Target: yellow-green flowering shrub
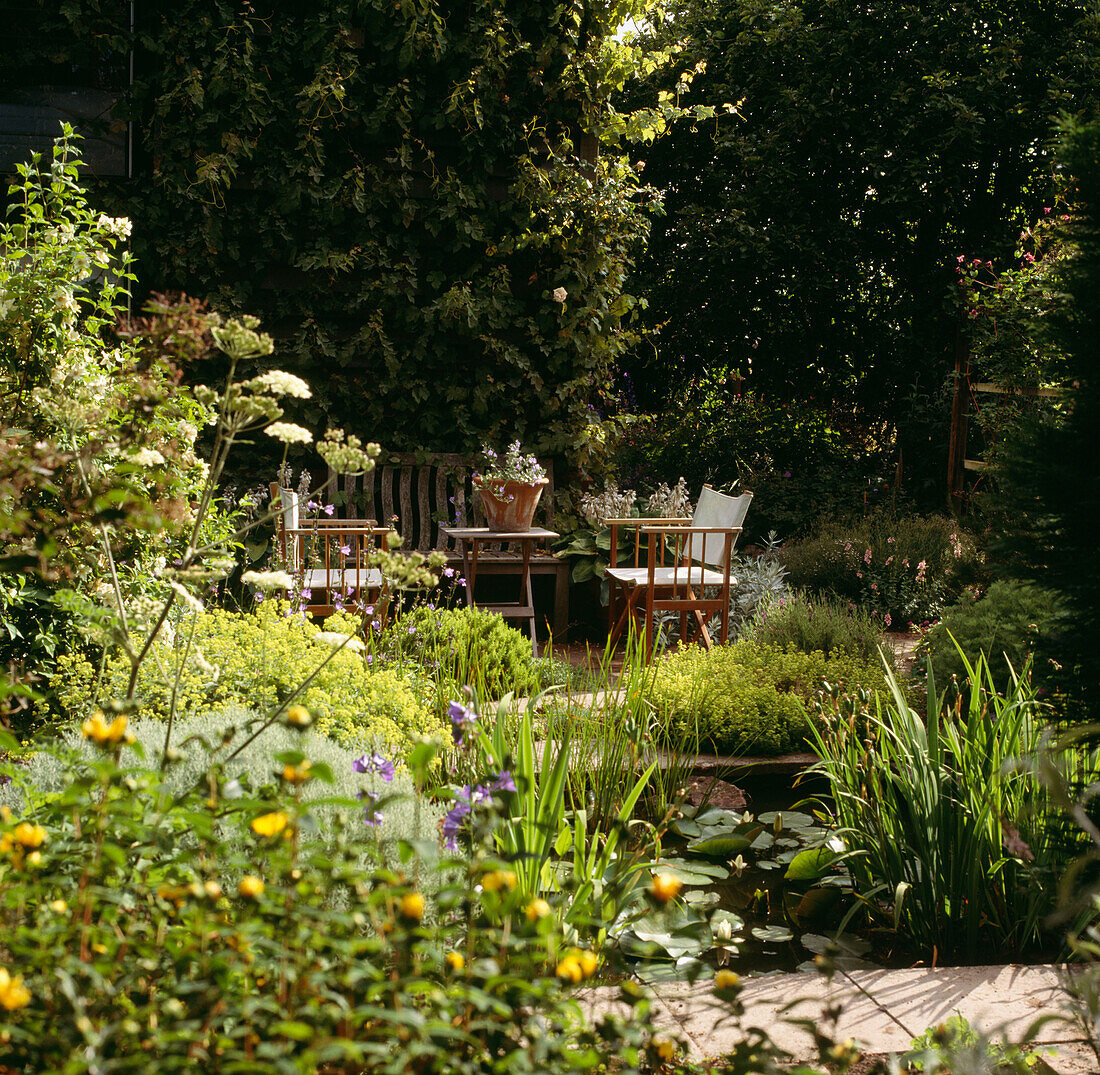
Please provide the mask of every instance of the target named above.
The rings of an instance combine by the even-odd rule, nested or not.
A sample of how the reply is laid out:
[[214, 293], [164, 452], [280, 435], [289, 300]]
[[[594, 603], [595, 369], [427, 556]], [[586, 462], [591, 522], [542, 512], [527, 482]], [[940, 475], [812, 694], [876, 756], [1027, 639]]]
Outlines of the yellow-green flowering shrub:
[[[288, 613], [286, 603], [263, 604], [256, 613], [239, 613], [216, 609], [184, 613], [162, 632], [140, 670], [137, 683], [138, 715], [168, 717], [174, 693], [176, 713], [197, 714], [237, 704], [262, 713], [288, 700], [332, 651], [326, 641], [316, 641], [321, 629]], [[448, 737], [444, 722], [421, 701], [410, 682], [392, 669], [374, 669], [366, 656], [349, 646], [335, 652], [294, 700], [311, 710], [318, 730], [347, 742], [369, 737], [399, 747], [423, 735]], [[50, 685], [66, 716], [84, 718], [89, 710], [125, 693], [130, 666], [121, 655], [109, 656], [101, 674], [83, 656], [69, 655], [59, 658], [58, 671]], [[351, 634], [357, 625], [351, 617], [334, 616], [324, 624], [327, 632]]]
[[465, 685], [474, 686], [482, 698], [499, 698], [509, 691], [518, 696], [536, 693], [543, 685], [544, 668], [534, 659], [530, 639], [510, 625], [497, 613], [475, 608], [434, 608], [419, 606], [397, 620], [382, 641], [385, 653], [415, 662], [435, 682], [436, 707], [443, 710]]
[[661, 719], [673, 734], [697, 738], [700, 745], [724, 753], [752, 753], [773, 754], [804, 748], [812, 699], [825, 684], [845, 690], [886, 687], [883, 672], [876, 664], [847, 653], [804, 653], [791, 646], [785, 649], [743, 640], [728, 646], [715, 646], [709, 652], [699, 647], [684, 647], [664, 657], [657, 665], [648, 694]]

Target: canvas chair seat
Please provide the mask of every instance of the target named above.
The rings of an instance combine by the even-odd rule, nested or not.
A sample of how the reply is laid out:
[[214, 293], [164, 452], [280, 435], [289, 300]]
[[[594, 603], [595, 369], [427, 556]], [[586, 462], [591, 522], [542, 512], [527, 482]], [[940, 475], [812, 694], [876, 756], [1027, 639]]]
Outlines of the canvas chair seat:
[[[682, 567], [677, 570], [671, 567], [657, 568], [655, 572], [655, 583], [658, 587], [671, 586], [678, 582], [693, 586], [721, 586], [723, 582], [723, 573], [697, 564], [688, 568]], [[619, 584], [628, 587], [648, 585], [648, 568], [608, 568], [604, 574]]]

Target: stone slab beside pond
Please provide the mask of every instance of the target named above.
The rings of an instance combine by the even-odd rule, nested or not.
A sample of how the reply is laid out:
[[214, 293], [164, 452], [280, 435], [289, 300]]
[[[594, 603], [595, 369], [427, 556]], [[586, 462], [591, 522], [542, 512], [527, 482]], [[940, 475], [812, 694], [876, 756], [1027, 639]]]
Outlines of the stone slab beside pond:
[[[836, 1038], [854, 1038], [865, 1053], [905, 1052], [914, 1037], [958, 1014], [980, 1030], [1018, 1040], [1039, 1017], [1055, 1016], [1037, 1031], [1034, 1041], [1055, 1047], [1055, 1055], [1042, 1054], [1048, 1066], [1060, 1075], [1079, 1075], [1096, 1070], [1096, 1058], [1083, 1046], [1081, 1033], [1067, 1018], [1060, 966], [999, 965], [931, 969], [859, 970], [838, 973], [829, 984], [821, 975], [810, 973], [781, 973], [745, 979], [741, 996], [746, 1009], [743, 1026], [765, 1028], [775, 1042], [798, 1059], [813, 1060], [816, 1055], [811, 1037], [804, 1029], [788, 1024], [789, 1019], [811, 1019], [822, 1025], [821, 1010], [829, 1003], [843, 1006]], [[655, 986], [655, 1023], [685, 1038], [694, 1059], [719, 1057], [730, 1051], [742, 1035], [737, 1028], [722, 1020], [723, 1006], [715, 999], [710, 980], [694, 984], [680, 983]], [[584, 995], [585, 1009], [592, 1015], [616, 1004], [617, 988], [599, 986]]]

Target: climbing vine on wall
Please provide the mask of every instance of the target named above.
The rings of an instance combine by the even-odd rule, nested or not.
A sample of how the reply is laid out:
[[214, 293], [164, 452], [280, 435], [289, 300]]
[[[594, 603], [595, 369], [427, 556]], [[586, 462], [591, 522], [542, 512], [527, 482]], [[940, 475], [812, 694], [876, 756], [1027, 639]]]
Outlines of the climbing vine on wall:
[[[135, 220], [134, 247], [143, 286], [195, 293], [223, 311], [255, 312], [278, 341], [279, 363], [307, 377], [317, 390], [302, 421], [339, 424], [393, 447], [462, 450], [518, 437], [535, 449], [583, 465], [599, 439], [597, 401], [624, 344], [635, 299], [622, 291], [625, 275], [647, 232], [649, 192], [613, 146], [596, 153], [596, 136], [629, 127], [607, 104], [611, 91], [626, 76], [613, 34], [636, 4], [573, 0], [337, 0], [313, 7], [237, 0], [180, 0], [137, 5], [133, 90], [121, 107], [136, 125], [135, 179], [103, 194]], [[129, 32], [99, 0], [51, 0], [61, 32], [47, 43], [55, 52], [67, 38], [126, 49]], [[664, 121], [645, 112], [634, 126]]]

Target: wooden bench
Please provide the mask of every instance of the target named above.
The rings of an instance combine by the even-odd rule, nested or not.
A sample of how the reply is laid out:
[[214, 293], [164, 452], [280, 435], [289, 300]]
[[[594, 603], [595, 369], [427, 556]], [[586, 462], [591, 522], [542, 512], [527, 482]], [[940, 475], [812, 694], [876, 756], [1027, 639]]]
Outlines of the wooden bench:
[[[396, 529], [403, 535], [402, 548], [426, 553], [435, 550], [445, 552], [449, 565], [462, 565], [462, 556], [454, 541], [440, 529], [444, 526], [484, 527], [485, 520], [471, 480], [476, 467], [468, 457], [458, 454], [405, 453], [381, 455], [373, 472], [363, 476], [338, 476], [330, 472], [325, 494], [341, 516], [350, 519], [376, 520], [384, 526], [397, 519]], [[569, 562], [554, 556], [548, 548], [535, 549], [530, 560], [531, 574], [554, 576], [554, 604], [551, 625], [555, 639], [565, 640], [568, 624]], [[483, 548], [478, 557], [478, 576], [517, 574], [522, 553], [503, 544]], [[554, 483], [552, 461], [541, 461], [549, 480], [540, 501], [533, 524], [553, 531]]]

